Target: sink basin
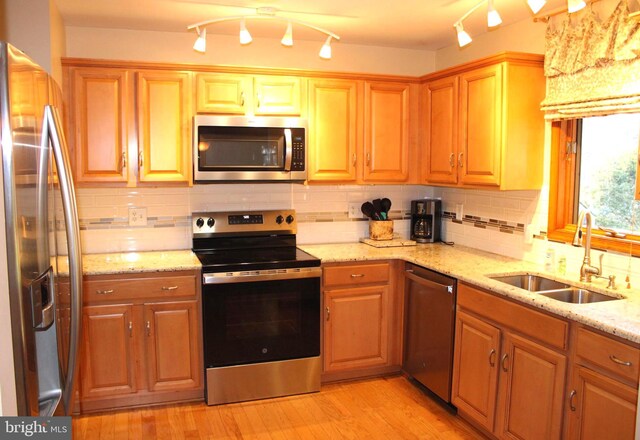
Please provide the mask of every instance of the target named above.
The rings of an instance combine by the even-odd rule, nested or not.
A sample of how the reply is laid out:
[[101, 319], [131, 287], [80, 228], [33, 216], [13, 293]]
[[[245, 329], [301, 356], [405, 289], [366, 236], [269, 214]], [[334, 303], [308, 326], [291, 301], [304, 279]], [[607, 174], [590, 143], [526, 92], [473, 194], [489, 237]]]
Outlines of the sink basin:
[[562, 289], [544, 292], [540, 292], [540, 295], [556, 300], [568, 303], [578, 304], [600, 302], [621, 299], [619, 298], [606, 295], [584, 289], [576, 288], [568, 288]]
[[570, 288], [571, 286], [564, 283], [540, 276], [528, 274], [519, 274], [521, 275], [498, 276], [489, 277], [495, 280], [523, 289], [533, 292], [545, 291]]

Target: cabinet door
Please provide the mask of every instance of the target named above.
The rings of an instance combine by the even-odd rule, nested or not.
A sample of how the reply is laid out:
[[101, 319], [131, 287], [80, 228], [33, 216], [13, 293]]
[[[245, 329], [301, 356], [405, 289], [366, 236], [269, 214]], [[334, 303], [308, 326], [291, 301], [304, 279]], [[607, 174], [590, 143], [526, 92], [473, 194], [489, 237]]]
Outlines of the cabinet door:
[[252, 87], [251, 82], [251, 77], [242, 75], [212, 74], [198, 74], [196, 77], [196, 112], [201, 113], [228, 114], [237, 114], [242, 115], [246, 113], [247, 106], [247, 102], [250, 97]]
[[95, 306], [85, 307], [83, 311], [83, 348], [81, 370], [82, 398], [111, 396], [136, 392], [133, 334], [132, 305], [111, 305], [109, 306]]
[[361, 98], [360, 85], [359, 81], [341, 80], [327, 80], [319, 79], [309, 81], [309, 106], [308, 177], [309, 182], [320, 181], [333, 181], [352, 182], [356, 180], [357, 147], [359, 139], [359, 124], [361, 112]]
[[150, 391], [178, 390], [199, 387], [202, 369], [198, 334], [197, 301], [184, 301], [182, 302], [144, 304], [144, 311], [147, 360], [149, 387]]
[[499, 329], [463, 312], [458, 311], [456, 321], [456, 328], [452, 390], [452, 403], [483, 427], [489, 431], [493, 431], [496, 408], [498, 372], [498, 358], [500, 351], [500, 337], [501, 333]]
[[302, 108], [301, 79], [296, 77], [276, 76], [256, 76], [254, 79], [254, 88], [253, 107], [255, 115], [282, 115], [299, 116], [302, 112]]
[[422, 123], [425, 131], [424, 148], [425, 159], [422, 164], [424, 180], [428, 183], [457, 183], [457, 169], [458, 104], [458, 76], [452, 76], [428, 83], [423, 86], [423, 91], [425, 102], [425, 118]]
[[364, 182], [402, 182], [408, 180], [409, 170], [409, 90], [409, 84], [401, 83], [385, 83], [365, 82], [365, 117], [364, 121], [365, 135], [364, 146], [365, 162], [363, 176]]
[[569, 402], [569, 439], [594, 440], [608, 439], [625, 440], [630, 440], [634, 437], [638, 396], [637, 387], [631, 387], [606, 376], [581, 366], [575, 366], [573, 373], [573, 384], [575, 392]]
[[546, 348], [529, 340], [507, 332], [504, 342], [503, 353], [500, 360], [502, 375], [500, 379], [500, 418], [497, 431], [500, 438], [525, 439], [560, 439], [562, 431], [563, 401], [566, 369], [566, 356]]
[[190, 140], [191, 98], [190, 74], [181, 72], [163, 72], [146, 71], [138, 73], [138, 125], [139, 149], [138, 153], [139, 177], [140, 182], [190, 182], [191, 144]]
[[388, 286], [377, 286], [330, 290], [325, 291], [324, 354], [324, 372], [338, 371], [354, 368], [381, 366], [388, 364], [388, 324], [389, 290]]
[[460, 75], [460, 119], [458, 139], [460, 145], [458, 163], [461, 183], [467, 185], [500, 186], [502, 132], [502, 65], [498, 64], [464, 73]]
[[69, 103], [73, 126], [71, 127], [75, 162], [75, 177], [78, 182], [128, 182], [127, 166], [128, 164], [127, 151], [131, 113], [130, 102], [131, 89], [129, 75], [126, 71], [117, 69], [87, 69], [72, 70], [73, 95]]

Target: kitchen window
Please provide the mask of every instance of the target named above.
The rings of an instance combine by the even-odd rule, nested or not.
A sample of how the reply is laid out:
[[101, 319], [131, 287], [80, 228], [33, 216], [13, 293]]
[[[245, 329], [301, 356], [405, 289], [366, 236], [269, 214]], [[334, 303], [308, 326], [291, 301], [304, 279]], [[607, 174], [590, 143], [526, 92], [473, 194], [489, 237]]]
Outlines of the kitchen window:
[[640, 189], [638, 167], [640, 140], [640, 114], [617, 114], [613, 115], [554, 122], [552, 128], [552, 140], [548, 237], [553, 240], [570, 242], [574, 233], [579, 212], [588, 208], [594, 216], [593, 243], [594, 248], [614, 250], [640, 256], [640, 214]]

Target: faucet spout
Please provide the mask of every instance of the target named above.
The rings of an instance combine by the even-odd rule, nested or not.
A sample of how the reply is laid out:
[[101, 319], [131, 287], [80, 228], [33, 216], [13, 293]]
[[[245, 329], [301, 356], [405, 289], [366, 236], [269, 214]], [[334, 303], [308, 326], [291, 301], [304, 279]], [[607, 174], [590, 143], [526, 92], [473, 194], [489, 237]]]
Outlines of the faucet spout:
[[593, 275], [599, 276], [602, 269], [591, 265], [591, 258], [590, 254], [591, 248], [592, 219], [592, 215], [589, 210], [584, 210], [580, 212], [575, 234], [572, 243], [575, 246], [579, 247], [582, 243], [582, 225], [586, 216], [586, 230], [585, 235], [586, 235], [584, 247], [585, 251], [583, 262], [580, 271], [580, 281], [590, 282]]

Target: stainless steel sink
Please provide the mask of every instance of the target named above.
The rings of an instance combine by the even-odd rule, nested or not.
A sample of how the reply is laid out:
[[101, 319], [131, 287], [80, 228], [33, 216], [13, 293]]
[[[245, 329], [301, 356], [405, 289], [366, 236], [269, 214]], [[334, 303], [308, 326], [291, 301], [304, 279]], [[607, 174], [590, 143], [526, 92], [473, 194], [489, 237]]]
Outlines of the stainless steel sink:
[[565, 283], [538, 275], [526, 274], [527, 273], [502, 276], [490, 276], [490, 278], [518, 288], [533, 292], [545, 297], [566, 303], [579, 304], [607, 301], [623, 299], [615, 296], [610, 296], [585, 289], [578, 288]]
[[536, 292], [552, 290], [570, 288], [571, 286], [567, 284], [537, 275], [525, 274], [516, 274], [518, 275], [500, 276], [491, 276], [490, 278], [510, 285], [516, 287], [527, 290], [532, 292]]
[[568, 303], [579, 304], [616, 300], [621, 298], [606, 295], [584, 289], [576, 288], [569, 288], [544, 292], [538, 293], [542, 296]]

